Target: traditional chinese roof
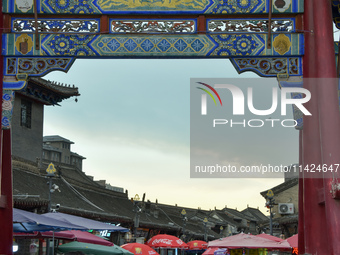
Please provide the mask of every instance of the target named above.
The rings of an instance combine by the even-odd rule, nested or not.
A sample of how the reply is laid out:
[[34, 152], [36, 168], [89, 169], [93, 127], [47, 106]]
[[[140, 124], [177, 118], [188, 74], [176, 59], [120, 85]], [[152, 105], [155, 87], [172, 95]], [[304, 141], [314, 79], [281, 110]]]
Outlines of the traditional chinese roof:
[[275, 218], [274, 221], [275, 222], [279, 223], [280, 224], [285, 224], [298, 223], [298, 214], [294, 214], [292, 215], [288, 215], [284, 217]]
[[[113, 191], [105, 188], [74, 166], [60, 163], [56, 165], [57, 171], [56, 176], [51, 179], [53, 183], [59, 186], [60, 192], [54, 191], [51, 197], [52, 207], [60, 203], [60, 211], [62, 212], [112, 223], [120, 223], [124, 227], [133, 228], [135, 215], [134, 204], [128, 197], [127, 193]], [[177, 235], [182, 233], [184, 221], [181, 212], [184, 208], [187, 213], [187, 219], [185, 228], [187, 238], [203, 238], [206, 232], [209, 240], [215, 239], [221, 236], [211, 229], [215, 227], [231, 225], [238, 226], [242, 225], [226, 215], [221, 209], [219, 213], [224, 214], [224, 217], [217, 219], [213, 217], [214, 211], [189, 208], [150, 202], [151, 201], [139, 201], [140, 213], [140, 227], [157, 229], [161, 232]], [[49, 193], [45, 169], [48, 167], [43, 164], [39, 169], [37, 164], [26, 162], [21, 163], [21, 158], [15, 157], [13, 161], [13, 190], [15, 205], [18, 208], [31, 210], [32, 206], [38, 208], [40, 212], [46, 212]], [[202, 219], [208, 218], [207, 229]]]
[[268, 221], [268, 217], [264, 215], [261, 211], [255, 208], [248, 207], [242, 211], [240, 212], [242, 213], [249, 216], [254, 218], [259, 222], [266, 222]]
[[[292, 178], [294, 179], [290, 179], [270, 189], [272, 190], [274, 194], [278, 194], [287, 190], [290, 188], [295, 186], [298, 185], [298, 178]], [[268, 198], [267, 197], [268, 190], [266, 190], [260, 193], [264, 198]]]
[[235, 209], [233, 209], [225, 207], [221, 210], [227, 215], [235, 220], [238, 220], [245, 219], [249, 221], [256, 221], [256, 219], [252, 216], [244, 214], [241, 212]]
[[247, 226], [246, 222], [241, 220], [242, 219], [238, 217], [238, 218], [235, 219], [233, 216], [228, 215], [222, 210], [215, 210], [214, 212], [217, 217], [221, 219], [225, 222], [229, 224], [230, 225], [234, 226], [238, 228], [246, 228]]
[[30, 77], [25, 88], [21, 90], [16, 92], [25, 96], [27, 96], [46, 105], [58, 105], [62, 100], [67, 99], [73, 96], [79, 96], [78, 88], [73, 85], [66, 85], [46, 80], [39, 77]]

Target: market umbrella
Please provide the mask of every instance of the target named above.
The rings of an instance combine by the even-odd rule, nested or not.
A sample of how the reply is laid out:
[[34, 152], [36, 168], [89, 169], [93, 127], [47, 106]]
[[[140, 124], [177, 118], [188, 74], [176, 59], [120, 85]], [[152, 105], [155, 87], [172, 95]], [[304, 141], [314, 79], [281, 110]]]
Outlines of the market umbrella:
[[298, 234], [297, 234], [295, 235], [294, 235], [286, 239], [285, 241], [287, 241], [292, 248], [297, 248], [298, 246]]
[[77, 242], [78, 241], [75, 241], [61, 245], [58, 247], [58, 251], [59, 251], [63, 253], [70, 252], [83, 252], [84, 254], [101, 255], [134, 255], [134, 254], [116, 245], [112, 246], [107, 246], [94, 244]]
[[163, 234], [159, 234], [154, 236], [150, 239], [147, 241], [147, 245], [153, 248], [172, 248], [187, 249], [188, 247], [188, 245], [180, 239], [177, 237], [170, 235]]
[[208, 247], [206, 251], [201, 254], [204, 255], [214, 255], [214, 253], [215, 251], [221, 249], [217, 247]]
[[65, 223], [72, 223], [83, 227], [88, 230], [107, 230], [111, 232], [117, 231], [122, 232], [127, 232], [130, 230], [129, 229], [104, 223], [102, 222], [89, 219], [72, 215], [56, 212], [58, 213], [48, 213], [42, 214], [45, 216], [52, 219], [56, 219]]
[[281, 242], [284, 240], [278, 237], [263, 233], [262, 233], [255, 236], [265, 238], [267, 239], [279, 242]]
[[128, 243], [123, 245], [122, 244], [121, 248], [125, 248], [124, 249], [129, 251], [136, 255], [159, 255], [157, 252], [147, 245], [139, 243]]
[[22, 232], [45, 231], [57, 230], [78, 229], [85, 229], [78, 225], [71, 223], [66, 223], [59, 220], [46, 217], [45, 216], [22, 210], [13, 207], [13, 232]]
[[45, 232], [41, 233], [42, 238], [43, 237], [53, 237], [53, 234], [55, 239], [60, 239], [71, 240], [86, 243], [96, 244], [101, 245], [110, 246], [114, 246], [114, 244], [100, 237], [90, 233], [86, 231], [73, 230], [69, 230], [67, 231], [63, 231], [52, 233], [54, 232]]
[[208, 243], [208, 247], [230, 248], [236, 249], [237, 248], [244, 248], [255, 249], [259, 248], [278, 249], [290, 249], [291, 247], [286, 243], [281, 243], [271, 240], [253, 235], [241, 233], [237, 235], [226, 237], [222, 239], [215, 240]]
[[207, 245], [208, 243], [204, 241], [200, 240], [193, 240], [195, 241], [191, 241], [187, 243], [187, 244], [189, 248], [187, 249], [192, 250], [200, 250], [207, 249]]
[[227, 248], [220, 248], [214, 251], [214, 255], [225, 255], [227, 252]]

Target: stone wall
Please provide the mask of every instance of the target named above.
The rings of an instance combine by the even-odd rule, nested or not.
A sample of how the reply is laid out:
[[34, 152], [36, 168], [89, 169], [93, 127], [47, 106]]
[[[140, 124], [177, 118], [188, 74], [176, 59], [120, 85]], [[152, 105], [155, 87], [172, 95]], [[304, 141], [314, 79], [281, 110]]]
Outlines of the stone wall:
[[[42, 155], [43, 133], [43, 112], [44, 114], [43, 104], [40, 104], [35, 101], [31, 100], [16, 93], [15, 98], [13, 111], [12, 128], [12, 155], [20, 157], [31, 161], [36, 162], [37, 158], [41, 159]], [[24, 127], [20, 125], [21, 113], [21, 98], [32, 102], [31, 123], [31, 128]]]
[[[294, 205], [294, 214], [298, 214], [298, 185], [296, 185], [294, 186], [289, 188], [283, 192], [281, 192], [277, 194], [275, 194], [274, 198], [276, 203], [293, 203]], [[273, 209], [272, 210], [275, 214], [273, 218], [278, 218], [286, 216], [290, 214], [279, 214], [278, 209], [278, 205], [275, 205]]]

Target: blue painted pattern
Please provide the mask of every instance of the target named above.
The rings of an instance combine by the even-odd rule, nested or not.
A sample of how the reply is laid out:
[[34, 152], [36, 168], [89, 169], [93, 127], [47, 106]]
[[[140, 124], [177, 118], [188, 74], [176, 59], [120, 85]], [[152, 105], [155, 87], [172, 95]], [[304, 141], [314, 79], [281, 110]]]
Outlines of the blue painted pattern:
[[[38, 13], [61, 14], [150, 14], [183, 14], [187, 13], [206, 14], [245, 14], [268, 13], [269, 7], [269, 0], [176, 0], [114, 0], [116, 1], [108, 0], [36, 0], [37, 4]], [[10, 0], [3, 0], [3, 12], [8, 13], [33, 13], [33, 1], [27, 3]], [[304, 0], [284, 0], [284, 6], [278, 6], [273, 0], [273, 13], [303, 13], [304, 9]], [[333, 1], [333, 5], [336, 5], [338, 1]]]
[[183, 36], [172, 35], [150, 36], [129, 36], [123, 35], [119, 36], [103, 35], [92, 40], [91, 45], [92, 50], [98, 55], [102, 56], [117, 55], [121, 56], [123, 55], [127, 56], [130, 55], [135, 57], [142, 56], [168, 56], [168, 57], [181, 55], [186, 56], [204, 56], [215, 47], [215, 43], [211, 42], [206, 36], [189, 35]]
[[11, 124], [13, 109], [15, 95], [14, 91], [10, 90], [3, 90], [2, 101], [2, 118], [1, 122], [2, 126], [2, 129], [9, 129], [11, 128]]
[[[69, 56], [92, 57], [90, 56], [105, 57], [123, 56], [132, 57], [176, 57], [180, 56], [201, 57], [211, 57], [258, 56], [298, 56], [303, 55], [303, 34], [272, 34], [273, 47], [270, 49], [266, 49], [267, 38], [267, 34], [224, 34], [220, 33], [207, 35], [203, 34], [173, 35], [120, 35], [114, 34], [96, 35], [50, 34], [40, 35], [41, 41], [41, 50], [35, 50], [33, 43], [35, 39], [34, 35], [20, 34], [3, 34], [3, 41], [7, 42], [2, 52], [4, 56], [39, 56], [43, 55], [50, 56]], [[29, 39], [30, 44], [26, 47], [20, 48], [22, 43]]]

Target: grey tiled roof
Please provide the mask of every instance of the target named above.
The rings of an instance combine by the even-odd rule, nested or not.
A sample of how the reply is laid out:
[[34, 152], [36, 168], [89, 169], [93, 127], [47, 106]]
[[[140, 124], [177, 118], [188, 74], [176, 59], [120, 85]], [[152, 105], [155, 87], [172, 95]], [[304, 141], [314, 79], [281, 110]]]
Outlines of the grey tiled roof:
[[36, 77], [31, 77], [30, 76], [29, 81], [33, 82], [42, 87], [48, 88], [49, 89], [57, 93], [61, 94], [65, 96], [79, 96], [78, 88], [73, 85], [69, 85], [61, 83], [59, 83], [43, 79], [44, 78]]
[[62, 137], [58, 135], [52, 135], [48, 136], [44, 136], [43, 138], [43, 142], [65, 142], [70, 144], [74, 144], [74, 142], [73, 142], [68, 139]]
[[67, 99], [74, 96], [79, 96], [78, 88], [73, 86], [65, 86], [62, 84], [57, 84], [39, 77], [29, 77], [26, 86], [21, 90], [15, 92], [22, 95], [33, 99], [42, 103], [46, 105], [58, 105], [62, 100]]
[[[134, 204], [128, 197], [127, 193], [118, 192], [106, 189], [94, 181], [74, 166], [64, 164], [56, 165], [57, 171], [56, 177], [52, 178], [52, 182], [59, 186], [60, 192], [56, 191], [52, 192], [52, 205], [60, 204], [60, 211], [66, 213], [72, 214], [112, 223], [121, 223], [122, 227], [133, 228], [135, 215]], [[187, 237], [203, 239], [205, 231], [210, 241], [220, 237], [219, 232], [220, 226], [232, 225], [241, 228], [246, 228], [246, 223], [249, 216], [232, 209], [214, 210], [205, 210], [155, 203], [148, 201], [140, 201], [138, 206], [141, 208], [140, 217], [140, 227], [155, 229], [177, 235], [182, 235], [184, 223], [181, 211], [185, 208], [187, 219], [185, 227]], [[32, 170], [34, 165], [26, 169], [22, 169], [20, 164], [14, 164], [13, 171], [13, 191], [14, 195], [23, 195], [20, 202], [18, 196], [15, 196], [16, 205], [29, 208], [27, 203], [23, 202], [26, 194], [31, 195], [39, 195], [35, 202], [40, 201], [46, 201], [37, 204], [43, 209], [48, 199], [49, 192], [47, 182], [49, 181], [44, 170]], [[208, 219], [207, 225], [202, 222], [204, 218]], [[219, 218], [214, 217], [215, 213], [219, 215]], [[46, 169], [45, 165], [41, 169]]]
[[240, 212], [242, 213], [249, 216], [256, 218], [257, 221], [261, 222], [268, 221], [268, 217], [264, 215], [261, 211], [255, 208], [247, 207], [249, 208], [247, 208]]
[[[297, 178], [292, 178], [294, 179], [290, 179], [270, 189], [273, 191], [274, 195], [285, 191], [290, 188], [293, 187], [298, 184], [299, 179]], [[265, 199], [266, 197], [269, 189], [260, 193]]]
[[245, 227], [246, 225], [245, 226], [244, 222], [236, 220], [231, 216], [228, 215], [223, 212], [223, 210], [215, 210], [215, 214], [216, 213], [218, 217], [222, 218], [223, 220], [224, 221], [238, 228]]

